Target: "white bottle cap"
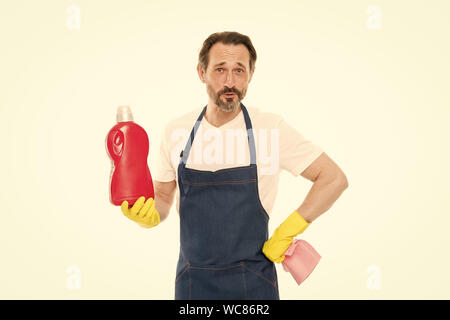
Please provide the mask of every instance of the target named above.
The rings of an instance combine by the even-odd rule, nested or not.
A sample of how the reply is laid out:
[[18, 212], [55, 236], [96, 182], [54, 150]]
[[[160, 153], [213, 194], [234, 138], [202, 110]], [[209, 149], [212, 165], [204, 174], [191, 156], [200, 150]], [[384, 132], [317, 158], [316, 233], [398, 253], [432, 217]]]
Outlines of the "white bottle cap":
[[129, 106], [119, 106], [117, 110], [117, 122], [120, 122], [133, 121], [133, 116], [131, 110]]

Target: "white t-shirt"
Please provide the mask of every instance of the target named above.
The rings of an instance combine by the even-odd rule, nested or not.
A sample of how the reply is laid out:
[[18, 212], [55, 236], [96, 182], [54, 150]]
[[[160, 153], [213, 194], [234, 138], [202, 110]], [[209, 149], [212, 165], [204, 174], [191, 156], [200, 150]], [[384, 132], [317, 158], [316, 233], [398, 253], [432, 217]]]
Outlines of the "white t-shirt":
[[[254, 136], [258, 177], [258, 188], [261, 202], [264, 208], [269, 215], [273, 207], [278, 190], [279, 174], [281, 170], [286, 170], [296, 177], [300, 175], [323, 151], [319, 146], [306, 139], [280, 116], [269, 112], [263, 112], [253, 107], [246, 107], [252, 124]], [[221, 169], [249, 165], [250, 161], [248, 141], [244, 117], [242, 109], [237, 116], [230, 121], [217, 128], [209, 123], [204, 116], [197, 131], [185, 167], [200, 170], [215, 171]], [[180, 154], [186, 145], [192, 129], [203, 108], [203, 106], [172, 120], [166, 125], [165, 130], [160, 146], [160, 158], [156, 157], [152, 171], [153, 181], [168, 182], [175, 180], [177, 184], [176, 201], [176, 207], [179, 214], [178, 166], [180, 161]]]

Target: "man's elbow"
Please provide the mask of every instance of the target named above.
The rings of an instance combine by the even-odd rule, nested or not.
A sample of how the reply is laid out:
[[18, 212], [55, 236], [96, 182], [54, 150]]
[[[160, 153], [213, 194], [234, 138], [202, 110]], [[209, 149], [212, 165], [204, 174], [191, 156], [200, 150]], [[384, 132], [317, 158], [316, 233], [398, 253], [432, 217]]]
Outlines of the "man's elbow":
[[342, 187], [343, 189], [347, 189], [349, 185], [348, 182], [347, 177], [342, 173], [339, 177], [338, 179], [339, 183]]
[[340, 170], [331, 170], [327, 171], [323, 171], [318, 175], [316, 180], [325, 181], [330, 182], [337, 186], [343, 188], [341, 189], [345, 189], [349, 186], [348, 181], [346, 175]]
[[325, 174], [326, 173], [319, 175], [319, 176], [317, 180], [326, 181], [327, 183], [331, 183], [337, 187], [342, 189], [345, 190], [349, 186], [347, 178], [343, 172], [341, 171], [338, 172], [334, 171], [333, 173]]

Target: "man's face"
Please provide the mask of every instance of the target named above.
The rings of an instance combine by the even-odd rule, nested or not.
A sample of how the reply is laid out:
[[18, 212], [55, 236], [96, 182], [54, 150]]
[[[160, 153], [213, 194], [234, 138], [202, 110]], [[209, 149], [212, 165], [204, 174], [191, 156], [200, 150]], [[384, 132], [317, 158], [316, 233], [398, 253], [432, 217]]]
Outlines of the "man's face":
[[209, 52], [209, 63], [205, 72], [198, 66], [198, 70], [200, 78], [207, 86], [207, 90], [210, 100], [214, 102], [222, 111], [229, 112], [236, 110], [240, 104], [240, 102], [246, 95], [248, 84], [251, 80], [252, 74], [249, 69], [249, 64], [250, 58], [248, 50], [243, 44], [235, 45], [231, 44], [227, 45], [219, 42], [212, 46]]

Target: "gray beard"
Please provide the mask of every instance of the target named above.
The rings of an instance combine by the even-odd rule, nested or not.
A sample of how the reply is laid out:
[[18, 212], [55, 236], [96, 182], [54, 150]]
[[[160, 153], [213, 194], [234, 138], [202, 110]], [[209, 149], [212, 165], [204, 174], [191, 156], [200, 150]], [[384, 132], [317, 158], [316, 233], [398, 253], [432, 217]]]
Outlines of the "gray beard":
[[240, 104], [240, 100], [239, 99], [235, 102], [229, 103], [224, 103], [219, 97], [215, 102], [216, 104], [222, 111], [227, 112], [232, 112], [236, 110]]

